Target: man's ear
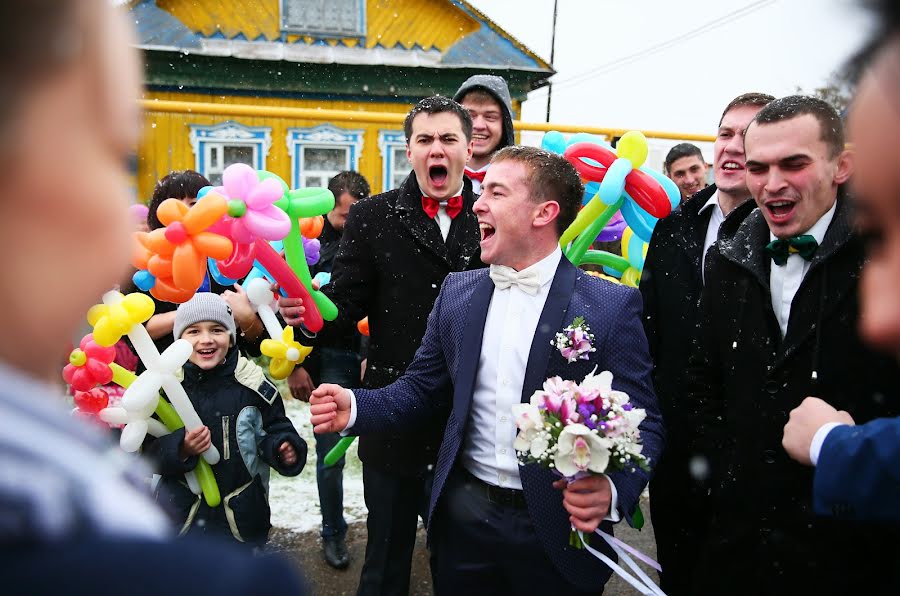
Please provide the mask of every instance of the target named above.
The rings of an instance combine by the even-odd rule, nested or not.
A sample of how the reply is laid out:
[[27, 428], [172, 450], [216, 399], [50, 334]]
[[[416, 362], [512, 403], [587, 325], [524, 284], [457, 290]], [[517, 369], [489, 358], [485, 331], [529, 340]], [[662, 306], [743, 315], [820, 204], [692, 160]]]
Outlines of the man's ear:
[[537, 227], [543, 227], [549, 225], [555, 225], [555, 221], [559, 215], [561, 209], [557, 201], [546, 201], [538, 204], [532, 226]]
[[850, 178], [853, 173], [854, 167], [854, 155], [852, 150], [844, 149], [838, 157], [837, 162], [837, 167], [835, 175], [834, 182], [839, 185], [845, 183]]

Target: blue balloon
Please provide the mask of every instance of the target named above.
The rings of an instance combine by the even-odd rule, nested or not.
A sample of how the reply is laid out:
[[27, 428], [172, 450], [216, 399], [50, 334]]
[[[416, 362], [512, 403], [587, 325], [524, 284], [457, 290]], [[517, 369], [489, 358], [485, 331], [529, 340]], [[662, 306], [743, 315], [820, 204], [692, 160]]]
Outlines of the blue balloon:
[[564, 135], [557, 131], [549, 131], [542, 137], [541, 148], [557, 154], [563, 154], [567, 145]]
[[331, 273], [324, 271], [320, 271], [322, 272], [317, 273], [313, 279], [319, 282], [319, 287], [320, 289], [330, 283], [331, 277]]
[[133, 281], [136, 287], [141, 290], [146, 292], [151, 290], [155, 285], [156, 278], [146, 270], [138, 270], [133, 276]]
[[639, 271], [642, 271], [644, 264], [643, 246], [645, 241], [635, 233], [631, 237], [628, 244], [628, 261], [633, 267]]
[[[214, 259], [208, 257], [208, 272], [217, 283], [223, 286], [231, 286], [237, 282], [237, 280], [229, 278], [221, 273]], [[208, 278], [204, 282], [208, 284]]]
[[583, 197], [582, 204], [585, 205], [595, 196], [600, 189], [600, 182], [590, 181], [585, 186], [585, 191]]
[[212, 186], [204, 186], [198, 191], [197, 198], [198, 199], [202, 198], [208, 194], [213, 188]]
[[621, 277], [623, 272], [617, 270], [607, 266], [603, 266], [603, 269], [604, 273], [608, 275], [616, 278], [620, 278]]
[[567, 146], [570, 146], [577, 143], [586, 142], [596, 144], [608, 149], [612, 149], [611, 145], [606, 140], [604, 137], [598, 135], [587, 133], [577, 133], [568, 139]]
[[639, 207], [626, 191], [626, 199], [623, 203], [621, 209], [622, 215], [629, 227], [633, 230], [634, 234], [646, 242], [650, 242], [653, 230], [658, 220], [654, 217]]
[[632, 165], [629, 160], [622, 158], [617, 158], [607, 170], [603, 180], [600, 184], [600, 188], [599, 195], [602, 202], [607, 205], [612, 205], [617, 202], [624, 192], [626, 176], [633, 170]]

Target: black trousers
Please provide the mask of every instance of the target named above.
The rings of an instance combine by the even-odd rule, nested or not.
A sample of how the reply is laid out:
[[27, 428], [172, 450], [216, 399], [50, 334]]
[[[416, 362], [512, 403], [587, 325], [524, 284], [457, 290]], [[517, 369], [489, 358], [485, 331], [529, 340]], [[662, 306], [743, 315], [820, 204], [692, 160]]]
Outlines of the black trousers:
[[552, 594], [580, 595], [589, 594], [596, 596], [597, 592], [583, 592], [563, 577], [547, 556], [538, 538], [527, 510], [520, 506], [498, 504], [489, 500], [476, 479], [465, 471], [453, 471], [449, 478], [433, 521], [432, 537], [435, 571], [435, 592], [437, 596], [475, 595], [530, 594], [545, 596]]
[[392, 474], [363, 463], [364, 496], [368, 512], [366, 553], [357, 592], [357, 596], [408, 596], [409, 590], [412, 554], [415, 546], [417, 523], [420, 516], [426, 522], [433, 476], [430, 472], [411, 477]]

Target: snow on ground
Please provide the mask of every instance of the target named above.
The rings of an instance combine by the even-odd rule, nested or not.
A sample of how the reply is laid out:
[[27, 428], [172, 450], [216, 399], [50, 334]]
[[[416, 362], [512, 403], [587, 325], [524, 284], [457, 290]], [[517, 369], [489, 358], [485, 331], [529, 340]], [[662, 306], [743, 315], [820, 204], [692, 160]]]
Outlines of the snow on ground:
[[[315, 440], [310, 422], [309, 405], [297, 400], [286, 398], [285, 403], [286, 412], [308, 447], [307, 463], [299, 476], [291, 478], [283, 477], [272, 471], [270, 486], [271, 523], [274, 527], [281, 528], [300, 533], [318, 531], [321, 527], [321, 516], [316, 481], [316, 461]], [[355, 441], [348, 450], [344, 472], [344, 516], [348, 524], [365, 521], [367, 513], [364, 502], [361, 465], [357, 455], [357, 444]]]

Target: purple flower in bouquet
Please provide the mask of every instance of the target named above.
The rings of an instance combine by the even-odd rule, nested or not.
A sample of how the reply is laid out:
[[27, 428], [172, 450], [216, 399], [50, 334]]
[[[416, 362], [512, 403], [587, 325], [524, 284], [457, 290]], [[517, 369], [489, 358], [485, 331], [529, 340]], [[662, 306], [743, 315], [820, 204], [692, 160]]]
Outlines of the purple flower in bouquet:
[[583, 317], [576, 317], [571, 325], [567, 327], [561, 332], [557, 333], [554, 340], [551, 342], [560, 352], [567, 362], [572, 363], [580, 359], [585, 360], [589, 360], [589, 353], [596, 351], [593, 346], [594, 336], [591, 332]]

